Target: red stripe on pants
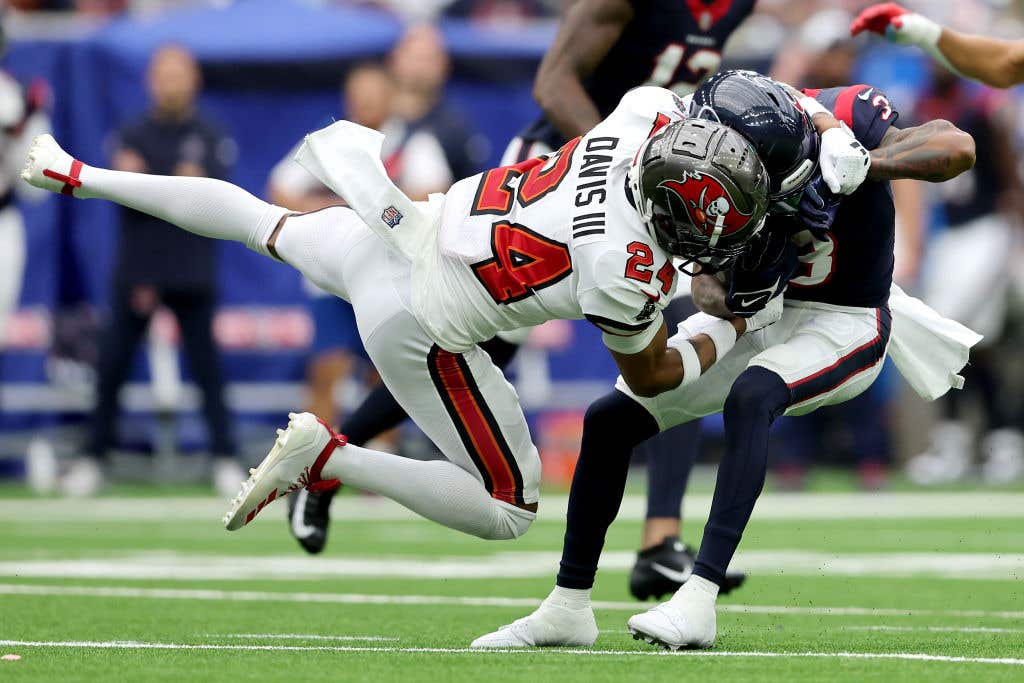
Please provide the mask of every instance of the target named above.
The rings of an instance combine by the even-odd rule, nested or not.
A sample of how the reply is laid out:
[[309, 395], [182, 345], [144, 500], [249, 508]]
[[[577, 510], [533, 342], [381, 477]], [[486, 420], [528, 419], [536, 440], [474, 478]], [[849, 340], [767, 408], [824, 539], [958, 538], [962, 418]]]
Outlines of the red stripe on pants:
[[506, 458], [506, 449], [502, 448], [503, 436], [495, 432], [485, 415], [484, 408], [479, 405], [470, 388], [475, 381], [464, 373], [457, 356], [447, 351], [439, 350], [436, 355], [436, 372], [454, 410], [453, 419], [457, 419], [470, 439], [480, 462], [484, 467], [492, 483], [491, 497], [516, 505], [516, 480]]

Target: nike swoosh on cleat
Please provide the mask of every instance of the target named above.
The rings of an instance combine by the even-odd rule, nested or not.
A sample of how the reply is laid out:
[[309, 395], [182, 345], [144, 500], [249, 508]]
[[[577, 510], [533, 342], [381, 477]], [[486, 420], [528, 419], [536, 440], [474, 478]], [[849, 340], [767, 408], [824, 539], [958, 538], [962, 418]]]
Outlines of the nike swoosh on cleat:
[[292, 531], [296, 538], [305, 539], [311, 536], [317, 532], [317, 527], [305, 524], [304, 519], [304, 515], [308, 494], [307, 489], [300, 489], [296, 495], [297, 497], [290, 522], [291, 522]]
[[872, 92], [873, 92], [873, 88], [870, 88], [866, 91], [865, 91], [857, 96], [860, 100], [864, 101], [868, 101]]
[[651, 564], [652, 569], [664, 577], [676, 583], [685, 583], [690, 578], [691, 572], [682, 572], [665, 566], [655, 562]]

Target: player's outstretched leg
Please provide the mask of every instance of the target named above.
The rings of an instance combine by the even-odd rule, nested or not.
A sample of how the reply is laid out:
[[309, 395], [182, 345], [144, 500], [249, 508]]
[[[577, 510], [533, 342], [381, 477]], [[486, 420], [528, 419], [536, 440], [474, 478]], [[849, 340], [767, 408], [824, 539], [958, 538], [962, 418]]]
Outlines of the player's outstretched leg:
[[[329, 510], [331, 502], [341, 488], [312, 492], [304, 490], [289, 498], [288, 524], [291, 534], [308, 553], [315, 554], [321, 552], [326, 545], [330, 520]], [[342, 423], [341, 430], [346, 436], [350, 444], [361, 446], [381, 434], [399, 425], [409, 416], [399, 404], [385, 384], [381, 383], [376, 387], [356, 410]], [[496, 367], [504, 369], [515, 355], [518, 346], [499, 337], [480, 343], [480, 348], [487, 352]]]
[[50, 134], [35, 137], [29, 151], [22, 178], [35, 187], [77, 198], [97, 198], [106, 199], [166, 221], [190, 232], [207, 237], [241, 242], [257, 252], [268, 256], [267, 239], [287, 210], [264, 202], [238, 187], [219, 180], [197, 177], [160, 176], [116, 171], [89, 166], [75, 159], [61, 148]]
[[617, 514], [624, 492], [632, 450], [639, 443], [658, 432], [658, 426], [653, 417], [635, 401], [618, 391], [613, 391], [590, 405], [585, 416], [581, 450], [571, 487], [563, 551], [555, 588], [535, 612], [474, 641], [472, 647], [506, 647], [592, 645], [597, 634], [589, 598], [607, 529]]
[[768, 432], [774, 419], [784, 412], [790, 401], [790, 391], [781, 376], [762, 367], [754, 366], [743, 371], [733, 384], [724, 405], [723, 415], [726, 429], [726, 450], [718, 472], [712, 507], [692, 576], [669, 601], [629, 619], [628, 627], [634, 637], [672, 649], [713, 647], [717, 633], [715, 603], [728, 568], [764, 483], [767, 463]]

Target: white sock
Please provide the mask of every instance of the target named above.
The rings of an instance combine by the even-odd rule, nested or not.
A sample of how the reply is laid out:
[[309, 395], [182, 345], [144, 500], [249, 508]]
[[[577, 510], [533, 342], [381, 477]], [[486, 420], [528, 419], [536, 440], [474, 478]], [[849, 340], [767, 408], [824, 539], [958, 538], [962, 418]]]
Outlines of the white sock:
[[585, 609], [590, 607], [590, 599], [591, 589], [574, 589], [562, 587], [556, 585], [548, 597], [544, 600], [544, 604], [550, 604], [573, 610]]
[[507, 540], [523, 534], [535, 518], [535, 514], [491, 498], [482, 483], [468, 472], [447, 460], [419, 461], [348, 444], [333, 453], [323, 469], [323, 479], [338, 478], [345, 484], [386, 496], [424, 517], [454, 529], [483, 538]]
[[105, 199], [167, 221], [185, 230], [207, 237], [241, 242], [260, 254], [269, 255], [266, 243], [281, 217], [288, 212], [284, 209], [264, 202], [235, 185], [215, 179], [192, 177], [161, 176], [114, 171], [84, 165], [80, 175], [82, 186], [74, 191], [76, 197]]
[[719, 591], [719, 586], [711, 581], [702, 577], [695, 575], [691, 575], [678, 591], [674, 594], [670, 601], [675, 603], [695, 601], [700, 601], [709, 602], [713, 605], [716, 601]]

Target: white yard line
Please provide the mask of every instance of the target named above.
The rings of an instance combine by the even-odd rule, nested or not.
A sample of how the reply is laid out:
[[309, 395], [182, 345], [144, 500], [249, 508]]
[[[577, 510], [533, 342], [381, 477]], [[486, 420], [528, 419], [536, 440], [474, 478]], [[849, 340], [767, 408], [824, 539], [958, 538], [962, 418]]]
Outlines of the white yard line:
[[724, 657], [864, 659], [925, 661], [947, 663], [974, 663], [1024, 666], [1024, 659], [966, 657], [912, 653], [807, 652], [727, 651], [696, 651], [670, 652], [662, 650], [605, 650], [552, 648], [548, 649], [490, 650], [464, 648], [394, 647], [323, 646], [251, 645], [244, 644], [232, 645], [142, 642], [128, 641], [34, 641], [0, 640], [0, 646], [93, 649], [207, 650], [284, 651], [304, 651], [390, 654], [411, 653], [496, 655], [641, 656]]
[[843, 630], [864, 631], [876, 631], [917, 632], [964, 633], [999, 634], [1019, 634], [1024, 633], [1024, 629], [983, 627], [939, 626], [903, 626], [881, 625], [861, 625], [859, 626], [842, 626]]
[[[272, 602], [305, 603], [450, 606], [522, 608], [535, 609], [542, 598], [483, 597], [287, 592], [261, 591], [230, 591], [210, 589], [189, 589], [38, 585], [24, 584], [0, 584], [0, 595], [18, 595], [144, 599], [169, 599], [209, 601]], [[718, 604], [717, 609], [723, 612], [763, 614], [829, 616], [963, 617], [974, 618], [1024, 619], [1024, 611], [946, 610], [903, 608], [877, 608], [850, 606], [828, 607]], [[595, 601], [591, 604], [597, 609], [638, 612], [644, 610], [645, 604], [636, 602]]]
[[401, 640], [396, 637], [374, 636], [334, 635], [310, 634], [205, 634], [204, 637], [226, 639], [251, 639], [262, 640], [266, 639], [275, 640], [312, 640], [335, 641], [365, 641], [369, 642], [378, 641], [394, 642]]
[[[11, 559], [0, 562], [0, 577], [179, 580], [264, 580], [329, 579], [338, 577], [476, 579], [553, 577], [557, 569], [560, 553], [549, 551], [503, 551], [476, 556], [422, 557], [413, 556], [375, 557], [308, 557], [295, 554], [247, 556], [155, 551], [97, 558], [53, 559]], [[763, 575], [814, 576], [932, 577], [965, 580], [1024, 580], [1024, 554], [917, 552], [876, 553], [836, 553], [782, 549], [739, 551], [731, 567]], [[636, 560], [633, 552], [606, 552], [601, 559], [602, 570], [629, 570]]]
[[[1002, 492], [852, 492], [848, 493], [766, 493], [758, 500], [755, 515], [757, 519], [919, 519], [988, 517], [993, 518], [1024, 518], [1024, 493]], [[27, 522], [87, 522], [94, 521], [135, 522], [206, 521], [212, 525], [218, 523], [228, 503], [214, 497], [148, 498], [102, 498], [88, 500], [58, 499], [16, 499], [0, 500], [0, 521]], [[386, 499], [360, 496], [344, 496], [333, 502], [332, 511], [337, 518], [349, 521], [385, 521], [421, 519], [404, 508]], [[567, 495], [545, 495], [541, 499], [539, 521], [564, 524]], [[686, 496], [683, 515], [690, 519], [706, 518], [710, 507], [710, 494]], [[627, 495], [624, 500], [618, 519], [640, 520], [645, 514], [645, 496]]]

